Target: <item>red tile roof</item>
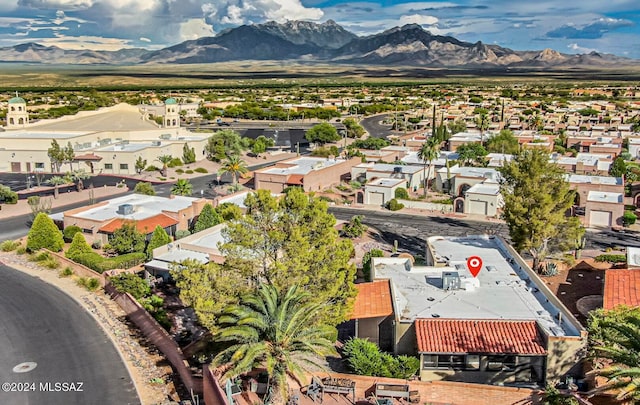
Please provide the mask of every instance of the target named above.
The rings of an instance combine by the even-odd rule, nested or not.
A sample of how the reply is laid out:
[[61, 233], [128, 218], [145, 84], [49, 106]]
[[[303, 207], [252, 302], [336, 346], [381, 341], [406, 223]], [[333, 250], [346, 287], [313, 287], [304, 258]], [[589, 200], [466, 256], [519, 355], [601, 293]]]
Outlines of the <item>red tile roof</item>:
[[535, 321], [480, 320], [440, 319], [417, 319], [415, 323], [418, 351], [424, 353], [480, 353], [542, 355], [546, 353], [541, 336]]
[[615, 269], [613, 270], [607, 270], [605, 274], [605, 281], [603, 303], [603, 307], [607, 310], [612, 309], [619, 305], [624, 305], [633, 307], [640, 306], [640, 270]]
[[152, 233], [157, 225], [159, 225], [163, 228], [178, 224], [179, 221], [165, 214], [160, 214], [141, 220], [135, 221], [127, 219], [115, 218], [100, 228], [99, 231], [103, 233], [111, 233], [120, 228], [126, 223], [135, 223], [137, 231], [144, 234], [148, 234]]
[[358, 291], [358, 294], [355, 300], [354, 307], [351, 319], [358, 319], [378, 317], [391, 315], [393, 312], [389, 280], [378, 280], [378, 281], [356, 284], [355, 286]]
[[90, 154], [78, 155], [74, 156], [74, 161], [99, 161], [103, 159], [103, 158], [99, 156], [92, 153], [88, 153]]
[[292, 185], [303, 185], [303, 183], [304, 175], [300, 174], [292, 174], [288, 176], [286, 183]]

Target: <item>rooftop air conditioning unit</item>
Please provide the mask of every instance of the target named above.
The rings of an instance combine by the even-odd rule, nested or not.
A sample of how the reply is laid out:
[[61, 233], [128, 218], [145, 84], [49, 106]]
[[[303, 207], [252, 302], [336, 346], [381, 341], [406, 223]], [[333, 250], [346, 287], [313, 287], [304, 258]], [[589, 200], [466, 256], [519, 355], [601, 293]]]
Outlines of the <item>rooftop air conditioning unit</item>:
[[442, 281], [443, 289], [448, 291], [461, 289], [461, 282], [458, 271], [446, 271], [442, 273]]
[[129, 215], [133, 214], [134, 210], [134, 208], [132, 204], [123, 204], [118, 207], [118, 214], [123, 215]]
[[161, 141], [152, 141], [152, 146], [159, 146], [161, 145]]

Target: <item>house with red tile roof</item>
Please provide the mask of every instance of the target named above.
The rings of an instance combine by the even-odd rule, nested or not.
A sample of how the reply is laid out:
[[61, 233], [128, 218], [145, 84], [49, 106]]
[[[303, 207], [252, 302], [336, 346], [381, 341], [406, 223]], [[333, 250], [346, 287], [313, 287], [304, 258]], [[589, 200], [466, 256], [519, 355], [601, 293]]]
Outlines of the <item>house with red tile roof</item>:
[[633, 269], [611, 269], [606, 271], [605, 276], [604, 292], [603, 297], [603, 309], [610, 310], [620, 305], [632, 307], [636, 307], [640, 306], [640, 269], [637, 268]]
[[66, 211], [51, 217], [62, 224], [65, 228], [72, 225], [79, 226], [83, 231], [88, 242], [99, 241], [104, 244], [108, 242], [110, 235], [125, 224], [134, 224], [138, 231], [148, 236], [152, 234], [156, 226], [160, 225], [170, 235], [175, 235], [176, 230], [186, 230], [197, 217], [206, 203], [212, 203], [208, 199], [179, 196], [173, 196], [169, 198], [136, 194], [130, 194], [95, 204]]
[[[578, 377], [587, 341], [586, 331], [571, 313], [517, 253], [501, 238], [489, 236], [445, 237], [435, 236], [427, 240], [425, 256], [426, 265], [414, 266], [410, 259], [397, 257], [372, 258], [371, 271], [373, 282], [360, 284], [352, 318], [358, 326], [356, 336], [377, 342], [382, 350], [397, 354], [416, 355], [420, 358], [420, 378], [424, 381], [442, 380], [489, 384], [541, 386], [559, 381], [568, 375]], [[466, 261], [472, 256], [479, 256], [484, 263], [477, 277], [471, 274]]]

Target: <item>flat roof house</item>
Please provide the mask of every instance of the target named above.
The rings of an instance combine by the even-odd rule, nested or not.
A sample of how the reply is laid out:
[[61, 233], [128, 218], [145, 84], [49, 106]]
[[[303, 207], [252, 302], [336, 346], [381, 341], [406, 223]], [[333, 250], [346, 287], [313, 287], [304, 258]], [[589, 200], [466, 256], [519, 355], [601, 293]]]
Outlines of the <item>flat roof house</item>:
[[301, 186], [305, 192], [315, 191], [319, 191], [338, 184], [343, 180], [350, 176], [351, 168], [361, 162], [358, 158], [347, 160], [342, 159], [302, 156], [280, 162], [273, 166], [258, 170], [254, 172], [255, 189], [264, 189], [269, 190], [275, 193], [280, 193], [286, 188], [290, 186]]
[[[419, 355], [421, 361], [420, 376], [421, 380], [444, 380], [491, 384], [535, 384], [542, 386], [575, 371], [583, 357], [586, 344], [586, 332], [573, 315], [553, 294], [517, 253], [500, 238], [487, 236], [447, 237], [434, 236], [427, 240], [426, 266], [413, 266], [410, 258], [372, 258], [371, 267], [373, 282], [358, 286], [359, 292], [366, 295], [357, 298], [354, 310], [356, 336], [376, 341], [382, 349], [399, 354]], [[467, 267], [467, 258], [479, 255], [484, 264], [477, 277], [473, 277]], [[389, 305], [392, 310], [392, 315], [386, 315]]]

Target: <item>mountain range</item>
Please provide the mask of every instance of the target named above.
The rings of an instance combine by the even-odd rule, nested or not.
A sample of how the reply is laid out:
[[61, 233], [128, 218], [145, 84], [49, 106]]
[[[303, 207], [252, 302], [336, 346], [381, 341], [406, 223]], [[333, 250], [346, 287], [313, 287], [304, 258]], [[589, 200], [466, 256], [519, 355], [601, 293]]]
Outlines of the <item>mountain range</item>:
[[361, 65], [438, 67], [473, 68], [595, 68], [618, 67], [622, 65], [637, 65], [638, 61], [609, 54], [592, 53], [576, 55], [560, 53], [550, 49], [538, 51], [519, 51], [480, 42], [472, 43], [462, 41], [450, 36], [435, 35], [415, 24], [396, 27], [374, 35], [358, 36], [348, 31], [333, 21], [329, 20], [320, 24], [304, 21], [289, 21], [285, 23], [268, 22], [263, 24], [245, 25], [223, 31], [215, 36], [186, 41], [160, 50], [124, 49], [116, 51], [66, 50], [56, 47], [30, 43], [0, 49], [0, 61], [51, 64], [185, 64], [256, 60], [292, 60], [325, 63], [337, 63]]

